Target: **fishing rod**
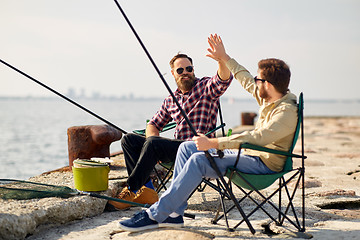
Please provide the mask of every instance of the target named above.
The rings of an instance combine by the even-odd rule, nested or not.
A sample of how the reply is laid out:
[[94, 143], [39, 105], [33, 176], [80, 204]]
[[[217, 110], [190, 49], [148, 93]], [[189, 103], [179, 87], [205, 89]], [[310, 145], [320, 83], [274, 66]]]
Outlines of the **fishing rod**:
[[120, 11], [131, 29], [138, 41], [142, 47], [153, 66], [163, 82], [168, 91], [174, 100], [178, 108], [181, 112], [185, 120], [193, 133], [197, 133], [195, 129], [188, 118], [185, 112], [175, 97], [171, 89], [167, 83], [164, 78], [154, 61], [149, 53], [146, 48], [139, 36], [134, 28], [123, 10], [117, 0], [114, 0], [117, 6]]
[[124, 134], [127, 134], [127, 132], [110, 122], [91, 111], [84, 107], [67, 97], [53, 89], [39, 81], [27, 74], [13, 66], [6, 62], [0, 59], [0, 62], [19, 73], [26, 77], [45, 88], [49, 90], [57, 95], [73, 104], [78, 107], [97, 118], [106, 123], [112, 127], [120, 131]]
[[[114, 0], [115, 3], [125, 19], [139, 43], [142, 47], [147, 56], [164, 84], [177, 106], [191, 130], [194, 135], [198, 137], [198, 135], [195, 129], [184, 111], [173, 93], [160, 71], [140, 38], [135, 29], [132, 25], [130, 21], [121, 7], [117, 0]], [[214, 170], [226, 189], [229, 193], [230, 197], [239, 211], [250, 230], [254, 235], [255, 230], [249, 221], [242, 209], [239, 203], [233, 194], [222, 175], [214, 159], [208, 151], [204, 151], [206, 158], [208, 159], [211, 166]]]

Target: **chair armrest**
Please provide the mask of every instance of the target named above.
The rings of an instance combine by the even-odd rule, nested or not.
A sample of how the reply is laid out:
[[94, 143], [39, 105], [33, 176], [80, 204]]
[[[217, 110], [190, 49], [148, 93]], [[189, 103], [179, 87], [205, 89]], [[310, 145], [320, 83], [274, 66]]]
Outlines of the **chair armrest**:
[[[176, 122], [172, 122], [165, 125], [165, 127], [159, 132], [164, 132], [176, 127]], [[211, 130], [205, 134], [207, 136], [212, 133], [225, 126], [225, 123], [222, 124]], [[133, 133], [139, 134], [145, 136], [145, 130], [147, 129], [142, 129], [140, 130], [133, 130]]]
[[133, 133], [145, 136], [145, 129], [140, 129], [142, 130], [134, 130], [132, 131]]
[[[249, 143], [245, 142], [247, 143], [243, 143], [240, 145], [240, 149], [242, 148], [255, 150], [265, 152], [282, 155], [290, 157], [298, 158], [302, 158], [303, 156], [287, 152], [278, 150], [276, 150], [264, 147]], [[305, 158], [307, 157], [305, 156], [304, 156]]]
[[205, 136], [207, 136], [212, 133], [225, 126], [225, 123], [224, 123], [220, 125], [206, 133]]
[[171, 122], [166, 125], [165, 126], [162, 130], [162, 131], [159, 132], [164, 132], [176, 127], [176, 122]]

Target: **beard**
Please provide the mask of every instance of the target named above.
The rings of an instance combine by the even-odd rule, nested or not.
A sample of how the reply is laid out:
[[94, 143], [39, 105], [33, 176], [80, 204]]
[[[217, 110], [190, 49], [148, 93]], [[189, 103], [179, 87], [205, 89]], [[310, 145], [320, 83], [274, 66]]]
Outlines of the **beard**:
[[268, 99], [269, 97], [269, 96], [265, 89], [262, 87], [263, 88], [259, 88], [259, 96], [264, 99]]
[[186, 74], [179, 76], [176, 80], [177, 85], [180, 90], [184, 92], [187, 92], [191, 90], [195, 84], [195, 79], [196, 79], [194, 74]]

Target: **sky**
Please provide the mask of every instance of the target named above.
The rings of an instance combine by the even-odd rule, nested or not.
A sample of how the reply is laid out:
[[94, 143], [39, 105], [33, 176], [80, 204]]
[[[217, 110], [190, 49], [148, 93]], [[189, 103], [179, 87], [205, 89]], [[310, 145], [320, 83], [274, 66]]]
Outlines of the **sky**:
[[[208, 0], [189, 1], [153, 0], [118, 0], [120, 4], [161, 73], [171, 88], [175, 91], [176, 85], [170, 71], [169, 60], [179, 52], [186, 53], [194, 59], [195, 76], [199, 77], [216, 75], [217, 64], [213, 59], [206, 57], [208, 45], [207, 37], [215, 32], [221, 36], [228, 54], [249, 70], [255, 76], [257, 72], [257, 64], [259, 60], [272, 57], [281, 59], [288, 63], [292, 73], [290, 90], [297, 95], [302, 91], [306, 99], [359, 99], [360, 77], [360, 1], [356, 0], [260, 0], [226, 0], [222, 1]], [[0, 0], [0, 59], [10, 64], [46, 85], [65, 95], [70, 94], [70, 89], [77, 94], [106, 96], [165, 97], [168, 93], [161, 79], [115, 4], [113, 0], [80, 0], [66, 1], [44, 0]], [[0, 96], [54, 96], [52, 93], [11, 69], [0, 63]], [[250, 98], [235, 80], [227, 91], [225, 96], [237, 98]]]

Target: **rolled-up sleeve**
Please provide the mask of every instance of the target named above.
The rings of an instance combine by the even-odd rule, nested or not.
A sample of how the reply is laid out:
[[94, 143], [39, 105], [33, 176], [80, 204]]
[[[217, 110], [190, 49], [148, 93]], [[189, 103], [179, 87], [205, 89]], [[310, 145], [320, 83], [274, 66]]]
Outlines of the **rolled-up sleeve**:
[[231, 74], [229, 79], [227, 80], [223, 80], [216, 74], [207, 82], [206, 86], [205, 91], [207, 91], [209, 96], [210, 96], [214, 99], [219, 98], [227, 89], [230, 85], [233, 79], [233, 75]]
[[160, 109], [152, 118], [149, 122], [148, 124], [154, 125], [159, 131], [161, 131], [165, 125], [171, 121], [172, 119], [170, 114], [167, 110], [166, 103], [167, 105], [167, 100], [165, 99]]

